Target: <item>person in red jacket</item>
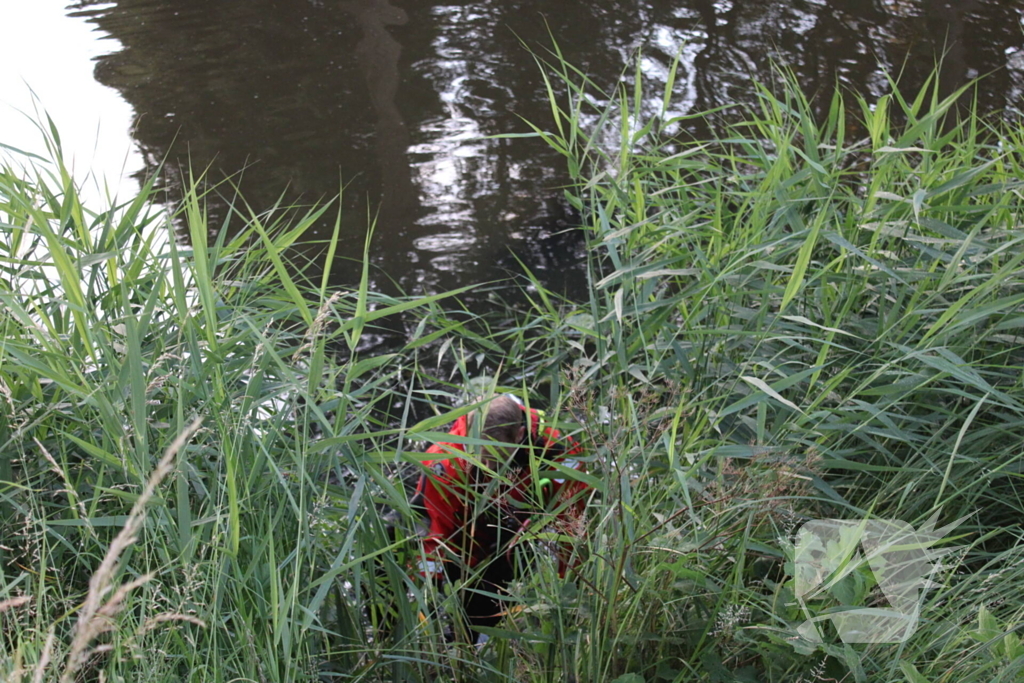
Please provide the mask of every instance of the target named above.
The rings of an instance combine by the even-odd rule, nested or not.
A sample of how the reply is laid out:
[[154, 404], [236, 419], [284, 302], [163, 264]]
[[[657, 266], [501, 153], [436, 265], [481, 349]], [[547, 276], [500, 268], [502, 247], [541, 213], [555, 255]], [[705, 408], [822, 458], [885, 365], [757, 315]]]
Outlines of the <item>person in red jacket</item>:
[[[575, 535], [581, 526], [586, 484], [565, 475], [572, 470], [582, 471], [581, 448], [574, 439], [542, 424], [540, 412], [528, 408], [511, 395], [501, 395], [488, 402], [486, 409], [458, 418], [448, 435], [465, 438], [476, 436], [487, 444], [467, 447], [464, 442], [443, 442], [432, 445], [426, 452], [440, 457], [424, 462], [425, 470], [418, 482], [413, 503], [425, 517], [430, 526], [422, 541], [423, 553], [418, 569], [423, 578], [456, 582], [463, 578], [469, 579], [461, 594], [464, 617], [475, 640], [478, 627], [494, 627], [504, 615], [504, 601], [500, 597], [516, 574], [516, 548], [527, 533], [552, 526], [563, 535]], [[559, 559], [563, 576], [570, 559], [571, 547], [563, 542]], [[484, 415], [482, 425], [473, 425], [480, 414]]]

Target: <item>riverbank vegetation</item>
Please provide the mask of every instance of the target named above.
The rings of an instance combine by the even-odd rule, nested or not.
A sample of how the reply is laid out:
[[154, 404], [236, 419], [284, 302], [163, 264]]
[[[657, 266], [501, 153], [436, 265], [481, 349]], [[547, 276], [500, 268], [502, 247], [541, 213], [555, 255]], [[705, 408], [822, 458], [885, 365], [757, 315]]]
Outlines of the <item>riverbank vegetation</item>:
[[[486, 316], [459, 309], [456, 293], [396, 298], [372, 292], [366, 264], [358, 288], [332, 290], [328, 272], [312, 282], [291, 272], [288, 248], [334, 209], [251, 211], [240, 198], [227, 225], [210, 225], [198, 181], [173, 213], [154, 209], [149, 185], [131, 203], [106, 210], [83, 206], [52, 137], [53, 158], [0, 174], [0, 671], [3, 680], [402, 681], [972, 681], [1017, 680], [1024, 666], [1021, 538], [1024, 401], [1023, 140], [1019, 128], [971, 112], [971, 89], [942, 98], [934, 87], [869, 103], [837, 92], [821, 112], [787, 78], [758, 87], [760, 108], [704, 114], [716, 137], [688, 140], [666, 96], [653, 105], [642, 89], [603, 95], [579, 73], [561, 64], [550, 70], [552, 122], [536, 122], [538, 135], [565, 154], [572, 182], [566, 194], [583, 216], [589, 245], [590, 299], [571, 303], [531, 281], [527, 304]], [[561, 580], [545, 547], [554, 532], [538, 530], [534, 563], [517, 584], [509, 616], [482, 647], [444, 643], [451, 593], [409, 580], [404, 544], [387, 541], [380, 514], [391, 507], [410, 515], [401, 485], [427, 442], [466, 407], [466, 386], [514, 391], [543, 407], [587, 449], [589, 498], [586, 528], [576, 530], [579, 563]], [[844, 644], [824, 621], [819, 643], [800, 624], [844, 606], [887, 606], [868, 569], [851, 570], [820, 594], [798, 596], [792, 533], [810, 519], [900, 519], [917, 527], [961, 520], [922, 600], [917, 630], [904, 643]], [[403, 338], [383, 352], [371, 336], [384, 321]], [[190, 247], [174, 242], [174, 223], [188, 229]]]

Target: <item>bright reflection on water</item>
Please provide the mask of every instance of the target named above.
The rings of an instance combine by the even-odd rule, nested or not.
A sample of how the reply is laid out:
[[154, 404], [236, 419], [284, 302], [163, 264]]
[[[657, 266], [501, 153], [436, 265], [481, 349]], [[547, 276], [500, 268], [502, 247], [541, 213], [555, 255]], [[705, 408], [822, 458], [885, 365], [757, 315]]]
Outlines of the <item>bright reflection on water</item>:
[[[0, 48], [0, 142], [43, 157], [47, 156], [42, 134], [34, 123], [38, 114], [48, 113], [58, 127], [67, 165], [73, 169], [87, 199], [102, 204], [107, 196], [132, 197], [139, 187], [130, 176], [144, 167], [142, 157], [128, 135], [134, 116], [131, 106], [115, 91], [96, 82], [93, 77], [93, 59], [118, 48], [117, 43], [87, 23], [66, 19], [63, 1], [58, 0], [0, 0], [0, 23], [4, 28]], [[0, 156], [12, 163], [18, 163], [17, 155], [3, 155], [0, 149]]]
[[[377, 221], [372, 251], [378, 288], [412, 292], [441, 290], [501, 278], [521, 260], [553, 289], [574, 293], [582, 283], [582, 247], [562, 195], [565, 161], [537, 139], [494, 139], [489, 136], [530, 131], [524, 119], [546, 128], [552, 120], [543, 82], [530, 50], [547, 58], [552, 34], [568, 60], [604, 89], [632, 80], [622, 67], [642, 47], [640, 68], [652, 86], [642, 99], [646, 114], [659, 114], [672, 60], [679, 57], [669, 118], [754, 99], [751, 76], [770, 77], [772, 60], [789, 66], [809, 92], [827, 91], [836, 81], [873, 99], [889, 89], [885, 73], [903, 72], [907, 88], [916, 88], [931, 70], [938, 52], [947, 52], [940, 81], [947, 92], [978, 74], [988, 74], [978, 96], [985, 110], [1016, 112], [1024, 92], [1024, 0], [592, 0], [586, 3], [548, 0], [488, 0], [464, 3], [398, 0], [123, 0], [74, 2], [62, 16], [33, 16], [26, 8], [46, 5], [50, 0], [0, 0], [6, 27], [13, 36], [93, 29], [94, 50], [74, 54], [104, 87], [90, 92], [118, 93], [137, 118], [140, 178], [167, 160], [158, 181], [175, 198], [189, 169], [208, 169], [213, 181], [230, 176], [254, 209], [266, 210], [278, 201], [307, 204], [336, 194], [343, 185], [342, 256], [359, 259], [368, 220]], [[78, 87], [97, 88], [87, 76], [66, 66], [32, 85], [40, 90], [57, 84], [47, 106]], [[130, 117], [113, 118], [95, 94], [77, 93], [73, 104], [82, 116], [103, 112], [103, 127], [128, 130]], [[354, 282], [359, 267], [345, 258], [336, 263], [336, 281]], [[211, 198], [210, 213], [216, 230], [227, 215], [226, 200]], [[312, 234], [321, 240], [331, 233], [332, 214]], [[35, 59], [43, 56], [28, 43], [23, 49]]]

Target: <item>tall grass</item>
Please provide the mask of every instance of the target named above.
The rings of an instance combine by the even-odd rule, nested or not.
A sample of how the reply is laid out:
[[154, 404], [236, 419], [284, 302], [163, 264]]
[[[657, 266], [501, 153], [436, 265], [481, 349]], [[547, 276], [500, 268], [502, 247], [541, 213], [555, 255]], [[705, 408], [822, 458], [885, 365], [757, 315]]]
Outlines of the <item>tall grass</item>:
[[[897, 90], [873, 104], [836, 93], [823, 120], [788, 76], [759, 87], [759, 108], [706, 115], [719, 137], [687, 141], [670, 118], [671, 92], [648, 93], [638, 72], [633, 89], [604, 94], [568, 64], [545, 65], [553, 120], [535, 131], [565, 155], [573, 181], [566, 194], [584, 216], [590, 247], [590, 296], [586, 302], [565, 302], [533, 280], [528, 305], [490, 317], [462, 312], [447, 295], [395, 299], [371, 292], [365, 263], [359, 288], [335, 291], [294, 274], [289, 255], [307, 227], [335, 208], [253, 212], [239, 198], [226, 225], [210, 225], [198, 188], [172, 214], [154, 210], [148, 185], [134, 202], [95, 213], [83, 206], [52, 138], [53, 158], [27, 177], [9, 169], [0, 174], [0, 411], [0, 675], [7, 680], [82, 680], [679, 681], [1016, 681], [1024, 664], [1021, 605], [1022, 337], [1021, 163], [1024, 139], [1016, 128], [953, 109], [969, 89], [943, 100], [932, 83], [909, 99]], [[509, 615], [482, 648], [444, 642], [458, 596], [409, 577], [416, 541], [387, 538], [380, 514], [390, 507], [411, 518], [401, 478], [415, 476], [422, 448], [479, 394], [499, 388], [522, 394], [585, 446], [589, 491], [584, 528], [537, 528], [530, 540], [535, 556], [511, 589]], [[822, 644], [799, 637], [798, 624], [842, 605], [882, 604], [868, 572], [855, 572], [801, 610], [794, 593], [792, 532], [810, 518], [893, 518], [920, 525], [937, 513], [940, 525], [965, 516], [949, 544], [965, 546], [932, 578], [943, 586], [925, 594], [918, 631], [903, 644], [845, 645], [827, 629]], [[576, 563], [564, 579], [545, 548], [575, 538]], [[384, 318], [408, 336], [385, 353], [369, 342]], [[188, 229], [190, 248], [174, 242], [174, 223]]]
[[[227, 225], [208, 225], [203, 195], [193, 188], [174, 214], [155, 209], [149, 184], [133, 202], [94, 213], [82, 205], [55, 138], [49, 138], [53, 160], [36, 162], [31, 177], [7, 168], [0, 175], [0, 327], [0, 530], [0, 675], [9, 681], [83, 678], [305, 681], [342, 663], [345, 674], [371, 672], [379, 665], [358, 597], [371, 554], [384, 546], [374, 525], [381, 495], [401, 496], [384, 472], [383, 443], [395, 452], [393, 417], [411, 422], [409, 395], [419, 389], [414, 350], [433, 339], [415, 322], [447, 295], [398, 300], [368, 292], [368, 272], [354, 291], [327, 291], [328, 271], [315, 288], [291, 274], [287, 251], [330, 206], [308, 211], [286, 226], [275, 221], [282, 206], [258, 215], [239, 201]], [[405, 315], [411, 325], [406, 354], [368, 352], [377, 320]], [[191, 248], [174, 241], [174, 222], [188, 227]]]
[[[941, 99], [935, 80], [908, 98], [896, 86], [876, 103], [836, 91], [823, 118], [784, 71], [776, 83], [758, 85], [759, 107], [710, 117], [720, 135], [695, 142], [679, 133], [681, 120], [666, 119], [672, 92], [647, 93], [638, 70], [632, 88], [603, 94], [582, 74], [560, 60], [550, 67], [553, 128], [534, 130], [566, 156], [575, 182], [566, 195], [584, 213], [592, 249], [590, 302], [574, 308], [536, 297], [537, 317], [548, 322], [537, 370], [575, 409], [604, 478], [591, 543], [590, 580], [566, 635], [578, 650], [572, 662], [581, 680], [600, 680], [629, 671], [647, 680], [1015, 680], [1023, 667], [1019, 592], [1024, 561], [1020, 539], [1024, 352], [1021, 145], [1018, 125], [984, 119], [970, 107], [971, 87]], [[800, 639], [791, 556], [785, 539], [801, 522], [818, 517], [899, 519], [921, 526], [932, 514], [947, 522], [966, 517], [955, 534], [966, 551], [946, 563], [936, 578], [946, 586], [927, 595], [918, 632], [905, 644], [857, 646]], [[810, 609], [885, 603], [869, 575], [848, 577]]]

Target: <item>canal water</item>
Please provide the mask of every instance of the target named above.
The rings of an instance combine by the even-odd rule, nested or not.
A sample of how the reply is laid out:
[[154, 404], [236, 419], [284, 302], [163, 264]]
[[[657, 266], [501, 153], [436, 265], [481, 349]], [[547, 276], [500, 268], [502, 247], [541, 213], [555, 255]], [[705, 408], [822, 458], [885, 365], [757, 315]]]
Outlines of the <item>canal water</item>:
[[[310, 203], [343, 191], [342, 256], [335, 267], [338, 282], [355, 281], [369, 217], [377, 221], [372, 253], [375, 286], [413, 294], [496, 280], [526, 264], [550, 288], [573, 295], [583, 282], [581, 241], [563, 197], [564, 160], [536, 139], [486, 139], [493, 135], [528, 132], [525, 120], [548, 127], [551, 113], [534, 53], [546, 55], [554, 38], [567, 59], [605, 89], [631, 77], [622, 68], [640, 48], [642, 71], [657, 91], [677, 54], [682, 59], [675, 87], [675, 113], [687, 113], [753, 98], [752, 78], [769, 76], [772, 59], [791, 67], [809, 93], [830, 89], [835, 81], [873, 98], [888, 90], [885, 73], [900, 73], [907, 88], [917, 87], [943, 53], [942, 84], [947, 91], [971, 78], [986, 74], [979, 98], [984, 109], [1017, 111], [1024, 92], [1024, 0], [480, 0], [82, 0], [75, 2], [0, 0], [0, 24], [25, 44], [16, 64], [59, 58], [65, 62], [50, 75], [24, 75], [28, 83], [51, 98], [42, 105], [73, 108], [58, 125], [94, 120], [96, 107], [115, 112], [102, 126], [123, 141], [96, 143], [95, 148], [118, 150], [113, 162], [98, 154], [92, 164], [124, 163], [136, 180], [155, 173], [171, 198], [179, 197], [186, 169], [207, 169], [210, 180], [229, 178], [258, 212], [279, 203]], [[211, 216], [224, 217], [230, 191], [221, 200], [211, 195]], [[334, 221], [331, 213], [311, 236], [324, 239]], [[0, 100], [18, 96], [7, 83]], [[0, 142], [16, 144], [0, 129]], [[98, 87], [95, 97], [78, 91]]]

